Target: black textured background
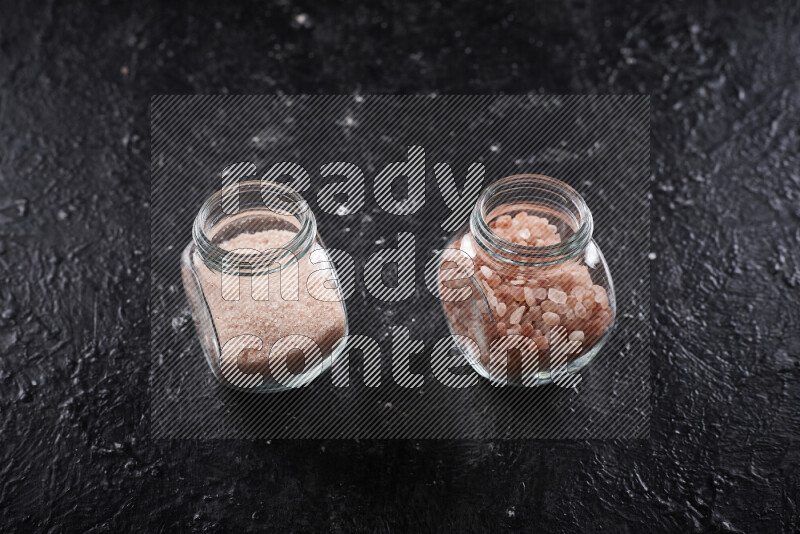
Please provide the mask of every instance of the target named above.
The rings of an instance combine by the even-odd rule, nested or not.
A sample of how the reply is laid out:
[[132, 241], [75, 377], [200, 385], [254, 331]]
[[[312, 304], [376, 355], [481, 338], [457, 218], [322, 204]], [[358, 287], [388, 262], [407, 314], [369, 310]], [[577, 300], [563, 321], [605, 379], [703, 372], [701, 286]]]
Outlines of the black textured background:
[[[800, 14], [796, 3], [701, 2], [669, 7], [654, 2], [545, 2], [522, 5], [482, 2], [367, 7], [361, 3], [185, 4], [168, 10], [154, 5], [84, 7], [77, 2], [3, 2], [0, 6], [0, 392], [0, 519], [4, 531], [247, 530], [477, 531], [481, 530], [794, 532], [800, 527], [800, 303], [800, 55]], [[653, 402], [650, 440], [634, 442], [318, 442], [151, 442], [148, 417], [148, 102], [155, 93], [355, 93], [452, 92], [648, 93], [652, 94], [652, 186]]]

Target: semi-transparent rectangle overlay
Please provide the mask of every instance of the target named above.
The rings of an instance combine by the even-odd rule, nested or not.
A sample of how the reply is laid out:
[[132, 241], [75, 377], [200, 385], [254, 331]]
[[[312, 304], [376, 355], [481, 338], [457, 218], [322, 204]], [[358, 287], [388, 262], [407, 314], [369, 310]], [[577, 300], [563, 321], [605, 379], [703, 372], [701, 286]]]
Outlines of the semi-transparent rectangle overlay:
[[[228, 438], [636, 439], [648, 436], [650, 412], [650, 293], [649, 96], [364, 96], [164, 96], [151, 99], [151, 425], [153, 438]], [[523, 277], [502, 287], [519, 298], [502, 321], [509, 334], [546, 335], [517, 323], [539, 303], [550, 321], [557, 308], [583, 314], [580, 298], [615, 303], [614, 326], [589, 364], [568, 374], [541, 375], [536, 349], [517, 380], [490, 380], [469, 363], [464, 343], [455, 342], [431, 268], [456, 233], [467, 225], [483, 190], [511, 175], [542, 175], [556, 178], [578, 191], [592, 214], [594, 246], [601, 248], [614, 285], [596, 293], [525, 290]], [[288, 213], [300, 224], [283, 228], [295, 234], [289, 255], [274, 254], [263, 264], [241, 262], [217, 246], [224, 238], [223, 219], [253, 235], [264, 229], [247, 211], [260, 200], [271, 206], [283, 202], [289, 211], [274, 210], [276, 221]], [[559, 337], [554, 328], [547, 334], [551, 359], [559, 342], [577, 354], [592, 334]], [[472, 282], [488, 291], [488, 305], [497, 307], [495, 274], [477, 267]], [[220, 202], [203, 212], [204, 202], [216, 193]], [[312, 259], [321, 241], [328, 253]], [[326, 333], [302, 346], [315, 331]], [[237, 243], [268, 243], [267, 237]]]

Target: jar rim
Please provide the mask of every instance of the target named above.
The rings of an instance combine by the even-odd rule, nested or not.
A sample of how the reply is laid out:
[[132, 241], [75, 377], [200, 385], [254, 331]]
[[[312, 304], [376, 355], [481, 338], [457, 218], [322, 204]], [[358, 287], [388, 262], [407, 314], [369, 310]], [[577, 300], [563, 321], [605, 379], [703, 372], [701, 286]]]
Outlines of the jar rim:
[[[583, 251], [591, 240], [593, 232], [593, 220], [591, 212], [582, 196], [571, 186], [560, 180], [549, 176], [537, 174], [517, 174], [501, 178], [487, 186], [479, 198], [470, 218], [470, 228], [476, 242], [492, 255], [502, 261], [522, 266], [543, 266], [556, 264], [574, 257]], [[540, 247], [516, 244], [500, 237], [490, 227], [487, 218], [495, 207], [491, 205], [492, 199], [515, 188], [547, 191], [563, 201], [560, 205], [550, 200], [552, 206], [575, 220], [576, 227], [571, 235], [558, 244]], [[498, 206], [506, 203], [501, 202]]]
[[[235, 274], [249, 276], [267, 274], [278, 271], [292, 264], [309, 251], [313, 243], [316, 232], [316, 222], [313, 214], [302, 196], [289, 186], [268, 180], [251, 180], [232, 184], [222, 188], [211, 195], [204, 201], [194, 221], [192, 229], [192, 237], [203, 261], [209, 268], [229, 274]], [[215, 225], [219, 223], [226, 217], [244, 213], [248, 210], [262, 209], [276, 214], [281, 213], [296, 218], [299, 228], [294, 237], [280, 248], [254, 253], [239, 253], [226, 250], [213, 242], [206, 229], [208, 224]], [[235, 212], [230, 213], [228, 209], [235, 199], [237, 208]], [[295, 256], [284, 263], [280, 261], [290, 255]], [[242, 209], [242, 199], [247, 196], [252, 197], [245, 201]], [[254, 195], [258, 195], [259, 203], [253, 200]]]

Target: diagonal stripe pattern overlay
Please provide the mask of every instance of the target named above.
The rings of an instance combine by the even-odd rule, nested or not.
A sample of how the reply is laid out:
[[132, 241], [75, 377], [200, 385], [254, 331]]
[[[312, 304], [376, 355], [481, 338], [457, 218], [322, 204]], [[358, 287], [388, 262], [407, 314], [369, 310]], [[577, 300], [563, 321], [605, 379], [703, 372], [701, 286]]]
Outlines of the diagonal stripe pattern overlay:
[[[226, 438], [637, 439], [647, 437], [650, 413], [650, 240], [649, 97], [636, 95], [400, 96], [164, 96], [151, 100], [152, 153], [151, 158], [151, 427], [154, 438], [222, 439]], [[617, 322], [609, 342], [579, 377], [563, 376], [560, 383], [537, 387], [495, 387], [463, 363], [448, 387], [436, 378], [442, 359], [457, 354], [443, 340], [449, 334], [441, 304], [425, 284], [425, 269], [435, 252], [443, 248], [455, 229], [466, 222], [478, 192], [500, 177], [524, 173], [546, 174], [566, 182], [583, 194], [595, 221], [594, 237], [608, 262], [616, 290]], [[192, 222], [205, 199], [225, 185], [262, 178], [278, 163], [308, 173], [297, 188], [314, 214], [324, 246], [346, 252], [331, 254], [338, 266], [349, 255], [355, 276], [346, 301], [350, 336], [342, 357], [308, 386], [289, 391], [257, 394], [223, 387], [205, 362], [181, 281], [180, 256], [192, 238]], [[413, 161], [424, 166], [424, 186], [382, 183], [386, 166]], [[370, 257], [388, 248], [409, 250], [401, 266], [372, 278], [364, 271]], [[407, 277], [412, 290], [375, 289]], [[226, 214], [238, 210], [237, 197], [223, 198]], [[563, 353], [553, 355], [566, 361], [574, 348], [565, 340]], [[402, 209], [392, 209], [392, 198], [410, 199]]]

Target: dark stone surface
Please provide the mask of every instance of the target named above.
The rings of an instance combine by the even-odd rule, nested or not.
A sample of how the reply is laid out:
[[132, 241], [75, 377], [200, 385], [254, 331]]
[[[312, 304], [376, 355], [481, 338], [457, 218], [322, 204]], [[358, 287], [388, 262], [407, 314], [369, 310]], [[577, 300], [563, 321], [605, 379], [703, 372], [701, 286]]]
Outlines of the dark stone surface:
[[[0, 410], [0, 514], [4, 531], [245, 530], [417, 531], [421, 530], [670, 531], [793, 532], [800, 528], [800, 229], [800, 12], [793, 2], [749, 8], [746, 2], [689, 4], [668, 8], [659, 3], [469, 3], [367, 7], [358, 2], [316, 5], [285, 2], [268, 5], [99, 6], [91, 9], [76, 3], [5, 2], [0, 8]], [[553, 93], [644, 92], [652, 94], [653, 246], [653, 409], [650, 440], [635, 442], [232, 442], [151, 442], [148, 417], [148, 101], [153, 93], [235, 92], [348, 93], [357, 92], [548, 92]]]

